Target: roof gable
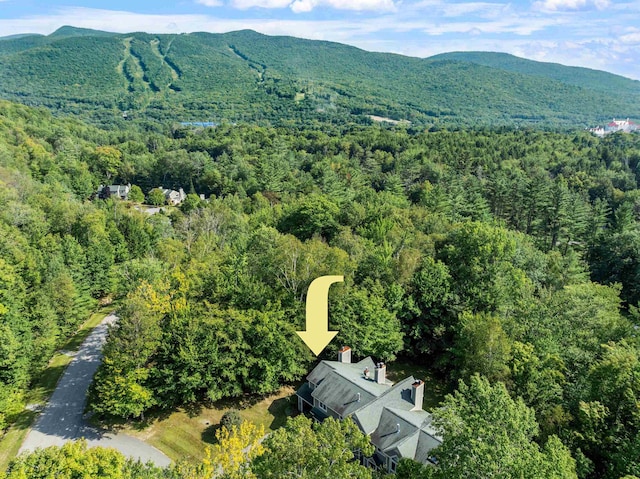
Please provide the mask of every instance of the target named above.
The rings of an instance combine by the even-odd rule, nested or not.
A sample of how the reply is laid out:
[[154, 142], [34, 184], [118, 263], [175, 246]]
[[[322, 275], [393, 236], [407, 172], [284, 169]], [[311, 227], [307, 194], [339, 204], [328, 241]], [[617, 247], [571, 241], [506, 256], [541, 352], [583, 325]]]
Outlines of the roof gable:
[[407, 421], [388, 408], [383, 408], [377, 427], [371, 435], [371, 442], [383, 451], [388, 451], [395, 448], [406, 439], [418, 432], [418, 427]]
[[384, 408], [392, 406], [397, 408], [410, 410], [414, 407], [411, 401], [411, 386], [415, 380], [412, 375], [396, 384], [377, 399], [356, 413], [357, 420], [363, 431], [367, 434], [372, 434], [378, 425]]
[[312, 393], [312, 397], [317, 399], [342, 417], [346, 417], [367, 404], [374, 400], [376, 396], [359, 385], [342, 376], [333, 370]]

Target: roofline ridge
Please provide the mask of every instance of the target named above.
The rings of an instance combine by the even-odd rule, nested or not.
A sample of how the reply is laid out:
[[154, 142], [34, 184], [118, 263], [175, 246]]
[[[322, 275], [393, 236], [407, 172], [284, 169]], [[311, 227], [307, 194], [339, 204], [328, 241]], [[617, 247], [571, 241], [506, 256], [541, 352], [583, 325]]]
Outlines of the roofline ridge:
[[412, 376], [414, 375], [411, 375], [406, 378], [402, 380], [401, 380], [394, 384], [387, 390], [382, 393], [379, 397], [381, 397], [387, 394], [391, 391], [395, 389], [402, 384], [410, 380], [413, 383], [416, 379]]
[[328, 360], [321, 360], [319, 364], [314, 367], [305, 377], [306, 380], [308, 381], [309, 376], [311, 376], [315, 370], [317, 368], [321, 365], [326, 365], [335, 371], [335, 369], [330, 363], [332, 362]]
[[[419, 412], [421, 411], [429, 417], [422, 420], [418, 426], [413, 425], [420, 430], [424, 427], [428, 427], [432, 422], [433, 418], [433, 414], [423, 409], [417, 410], [405, 410], [388, 406], [383, 406], [383, 409], [387, 409], [393, 414], [406, 422], [409, 422], [399, 414], [394, 411], [400, 411], [403, 413], [407, 413], [409, 414]], [[427, 434], [431, 435], [428, 431], [423, 431]]]
[[[333, 371], [328, 374], [336, 374], [341, 378], [347, 381], [366, 392], [368, 392], [366, 390], [356, 383], [349, 378], [342, 375], [336, 370], [334, 369]], [[316, 389], [322, 388], [322, 384], [319, 384]]]
[[[364, 391], [367, 392], [367, 391], [354, 381], [347, 377], [340, 374], [339, 373], [336, 369], [332, 367], [334, 373], [338, 374], [338, 375], [352, 384], [353, 384]], [[389, 390], [393, 389], [396, 385], [395, 383], [394, 385], [390, 387], [381, 394], [378, 396], [374, 396], [376, 399], [381, 397], [386, 394]], [[348, 363], [351, 364], [356, 365], [363, 361], [367, 359], [371, 359], [370, 355], [368, 357], [363, 359], [357, 363]], [[333, 361], [323, 360], [323, 362], [332, 362], [340, 364], [345, 364], [338, 361]]]
[[[394, 408], [387, 406], [383, 406], [383, 410], [387, 410], [388, 411], [395, 416], [405, 422], [410, 424], [418, 429], [419, 429], [419, 426], [416, 426], [412, 424], [394, 410], [398, 408]], [[407, 412], [411, 412], [413, 411], [409, 411]]]
[[[441, 436], [437, 434], [437, 432], [434, 434], [431, 433], [420, 427], [419, 430], [420, 433], [423, 433], [428, 436], [441, 442], [443, 442], [443, 440]], [[435, 432], [435, 427], [434, 430]]]
[[[418, 435], [418, 436], [422, 433], [430, 437], [431, 438], [436, 440], [442, 443], [442, 438], [438, 436], [436, 436], [426, 431], [420, 427], [418, 427], [414, 433], [407, 436], [397, 443], [398, 446], [400, 446], [410, 438], [414, 436], [414, 435]], [[416, 445], [416, 450], [420, 443], [420, 437], [418, 437], [418, 442]]]
[[363, 358], [357, 362], [343, 363], [339, 361], [335, 360], [321, 360], [321, 363], [326, 363], [330, 365], [335, 364], [347, 364], [356, 365], [360, 363], [369, 359], [375, 364], [371, 356], [366, 356], [368, 357]]
[[[355, 414], [373, 403], [393, 389], [399, 384], [405, 381], [405, 380], [399, 382], [389, 387], [378, 396], [371, 393], [358, 384], [353, 380], [339, 373], [337, 369], [330, 363], [341, 364], [345, 364], [338, 361], [322, 360], [321, 363], [327, 364], [332, 370], [329, 374], [335, 373], [341, 378], [352, 384], [362, 391], [374, 397], [370, 402], [364, 403], [359, 407], [353, 410], [347, 417]], [[349, 364], [356, 365], [368, 359], [375, 363], [371, 357], [372, 356], [368, 356], [355, 363], [347, 363]], [[322, 384], [312, 391], [312, 397], [315, 398], [314, 394], [316, 390], [322, 387]]]

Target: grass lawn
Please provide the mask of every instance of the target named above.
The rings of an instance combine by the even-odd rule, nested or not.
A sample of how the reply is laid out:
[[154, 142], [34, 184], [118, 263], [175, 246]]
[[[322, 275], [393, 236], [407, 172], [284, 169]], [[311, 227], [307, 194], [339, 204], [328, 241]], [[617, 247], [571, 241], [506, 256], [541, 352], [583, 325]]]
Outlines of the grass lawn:
[[232, 407], [238, 408], [242, 419], [264, 426], [265, 431], [274, 430], [283, 425], [287, 417], [297, 410], [297, 403], [292, 402], [291, 397], [295, 392], [292, 387], [284, 387], [277, 393], [264, 398], [249, 400], [240, 405], [227, 401], [222, 401], [212, 407], [197, 406], [191, 409], [180, 409], [167, 415], [148, 418], [145, 423], [125, 426], [123, 432], [135, 436], [156, 447], [173, 460], [181, 459], [193, 462], [199, 462], [204, 456], [206, 447], [215, 443], [215, 434], [224, 412]]
[[33, 421], [38, 413], [24, 409], [18, 416], [15, 422], [5, 433], [0, 440], [0, 471], [4, 472], [7, 468], [9, 463], [18, 453], [20, 447], [25, 438], [28, 431]]
[[435, 377], [429, 368], [421, 365], [417, 365], [409, 360], [397, 360], [392, 362], [387, 365], [387, 377], [395, 383], [411, 375], [415, 378], [423, 380], [425, 384], [423, 407], [426, 411], [430, 411], [439, 405], [447, 394], [451, 392], [443, 381]]
[[[55, 388], [66, 367], [72, 361], [72, 356], [64, 353], [77, 351], [92, 329], [100, 323], [105, 316], [115, 309], [111, 304], [100, 309], [81, 325], [77, 332], [56, 352], [46, 368], [36, 378], [25, 399], [27, 404], [44, 404]], [[37, 415], [34, 411], [25, 409], [18, 416], [15, 422], [0, 439], [0, 471], [6, 470], [9, 462], [15, 457], [31, 426]]]

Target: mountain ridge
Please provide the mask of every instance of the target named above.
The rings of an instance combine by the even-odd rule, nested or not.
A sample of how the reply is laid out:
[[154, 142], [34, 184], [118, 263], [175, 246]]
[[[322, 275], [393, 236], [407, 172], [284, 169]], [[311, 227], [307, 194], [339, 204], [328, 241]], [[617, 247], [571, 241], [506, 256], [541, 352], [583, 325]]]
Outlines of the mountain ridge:
[[[530, 60], [510, 54], [501, 52], [492, 52], [471, 51], [467, 52], [452, 52], [435, 55], [427, 58], [429, 60], [450, 59], [456, 61], [468, 62], [505, 70], [550, 78], [571, 84], [608, 91], [613, 87], [625, 87], [635, 93], [640, 93], [640, 81], [602, 70], [575, 66], [569, 66], [554, 62], [546, 62]], [[607, 83], [615, 83], [613, 85]]]
[[93, 29], [76, 27], [69, 25], [65, 25], [60, 27], [46, 37], [52, 38], [56, 38], [74, 36], [84, 36], [107, 35], [117, 35], [117, 33]]
[[32, 36], [38, 37], [42, 37], [46, 36], [41, 34], [35, 33], [21, 33], [19, 34], [15, 34], [3, 36], [0, 36], [0, 41], [7, 40], [14, 40]]
[[136, 118], [165, 121], [185, 121], [203, 119], [289, 123], [315, 121], [368, 122], [371, 115], [409, 121], [416, 125], [502, 125], [541, 124], [585, 127], [615, 116], [640, 117], [640, 82], [610, 73], [555, 64], [546, 64], [499, 53], [455, 52], [424, 58], [369, 51], [336, 42], [301, 39], [288, 36], [268, 36], [249, 29], [220, 34], [197, 32], [185, 34], [112, 33], [65, 26], [48, 36], [24, 37], [0, 41], [0, 97], [90, 117], [99, 122], [114, 122], [125, 110]]

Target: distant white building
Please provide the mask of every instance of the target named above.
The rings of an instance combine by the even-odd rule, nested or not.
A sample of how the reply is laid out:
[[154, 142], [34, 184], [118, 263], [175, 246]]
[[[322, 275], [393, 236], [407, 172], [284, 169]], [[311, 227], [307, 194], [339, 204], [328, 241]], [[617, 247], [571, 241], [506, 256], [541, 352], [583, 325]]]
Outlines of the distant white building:
[[639, 130], [639, 126], [633, 122], [631, 122], [628, 118], [625, 120], [616, 120], [615, 118], [605, 127], [605, 131], [614, 132], [621, 131], [629, 133], [630, 132]]
[[625, 120], [618, 120], [614, 119], [604, 127], [600, 126], [594, 128], [590, 128], [589, 131], [597, 136], [604, 136], [611, 133], [620, 132], [630, 133], [636, 131], [640, 131], [640, 126], [633, 122], [628, 118]]
[[605, 135], [606, 133], [604, 127], [600, 126], [597, 127], [589, 129], [589, 132], [601, 137]]

